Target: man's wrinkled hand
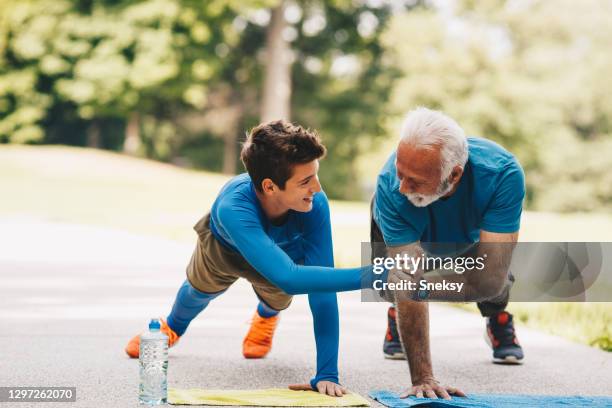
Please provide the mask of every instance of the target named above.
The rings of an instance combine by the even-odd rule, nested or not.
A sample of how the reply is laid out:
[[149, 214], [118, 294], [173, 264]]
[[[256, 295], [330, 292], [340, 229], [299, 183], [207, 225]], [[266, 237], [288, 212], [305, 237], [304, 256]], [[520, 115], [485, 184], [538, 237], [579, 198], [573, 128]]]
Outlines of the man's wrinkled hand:
[[[328, 381], [319, 381], [316, 386], [317, 386], [317, 391], [320, 393], [331, 396], [341, 397], [348, 392], [346, 388], [338, 384]], [[304, 391], [313, 390], [310, 384], [292, 384], [294, 385], [289, 385], [288, 389], [299, 391]]]
[[457, 388], [453, 387], [440, 385], [437, 381], [432, 379], [418, 382], [416, 383], [409, 389], [400, 395], [400, 398], [406, 398], [409, 396], [414, 396], [418, 398], [427, 398], [436, 399], [440, 398], [447, 399], [451, 399], [450, 395], [465, 397], [465, 393]]

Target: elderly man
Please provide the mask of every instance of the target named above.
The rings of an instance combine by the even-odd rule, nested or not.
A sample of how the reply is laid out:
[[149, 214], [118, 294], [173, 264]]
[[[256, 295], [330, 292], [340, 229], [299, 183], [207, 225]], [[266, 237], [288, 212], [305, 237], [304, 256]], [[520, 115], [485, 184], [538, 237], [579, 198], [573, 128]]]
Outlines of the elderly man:
[[[518, 237], [523, 200], [525, 192], [523, 171], [514, 156], [495, 143], [481, 138], [466, 138], [463, 130], [454, 120], [440, 112], [419, 108], [408, 113], [403, 125], [399, 145], [381, 171], [372, 203], [371, 230], [373, 257], [380, 253], [380, 241], [387, 257], [405, 256], [417, 258], [430, 253], [436, 243], [453, 243], [474, 255], [489, 256], [485, 269], [440, 276], [421, 268], [410, 272], [394, 269], [389, 274], [389, 282], [411, 281], [418, 283], [416, 290], [393, 293], [396, 306], [389, 309], [384, 349], [385, 357], [396, 358], [407, 356], [413, 385], [403, 396], [447, 397], [463, 393], [455, 388], [439, 385], [433, 374], [429, 344], [429, 321], [427, 300], [477, 301], [481, 313], [486, 319], [487, 336], [492, 346], [494, 361], [518, 363], [523, 359], [523, 352], [516, 338], [511, 315], [506, 310], [512, 278], [508, 270], [511, 254]], [[439, 282], [461, 282], [463, 290], [454, 295], [447, 290], [417, 289]]]

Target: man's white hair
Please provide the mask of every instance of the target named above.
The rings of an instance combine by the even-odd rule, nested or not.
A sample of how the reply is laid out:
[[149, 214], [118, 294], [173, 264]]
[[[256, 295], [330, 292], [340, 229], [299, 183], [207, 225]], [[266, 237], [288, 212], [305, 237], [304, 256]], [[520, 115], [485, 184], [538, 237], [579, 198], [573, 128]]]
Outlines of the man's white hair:
[[408, 113], [403, 123], [400, 134], [400, 141], [419, 147], [430, 148], [439, 147], [441, 152], [441, 174], [442, 180], [446, 179], [451, 173], [452, 169], [456, 166], [464, 167], [468, 159], [468, 150], [467, 141], [464, 130], [453, 119], [441, 112], [422, 107], [418, 107]]

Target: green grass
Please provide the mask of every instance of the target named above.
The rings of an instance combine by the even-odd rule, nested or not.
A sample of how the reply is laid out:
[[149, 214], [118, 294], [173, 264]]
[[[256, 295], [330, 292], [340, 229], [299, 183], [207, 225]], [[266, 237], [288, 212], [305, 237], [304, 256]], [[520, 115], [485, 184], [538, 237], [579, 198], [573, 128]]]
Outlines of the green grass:
[[[219, 190], [230, 177], [212, 173], [186, 170], [173, 166], [102, 151], [80, 148], [49, 146], [36, 147], [0, 145], [0, 217], [27, 217], [50, 221], [99, 225], [191, 243], [196, 239], [191, 227], [210, 207]], [[566, 303], [528, 304], [512, 304], [510, 309], [521, 323], [578, 341], [612, 351], [612, 303], [592, 304]], [[526, 212], [522, 219], [521, 241], [610, 241], [612, 237], [612, 216], [600, 214], [560, 214]], [[331, 201], [335, 260], [339, 266], [353, 266], [360, 263], [360, 243], [369, 240], [368, 203], [358, 202]]]

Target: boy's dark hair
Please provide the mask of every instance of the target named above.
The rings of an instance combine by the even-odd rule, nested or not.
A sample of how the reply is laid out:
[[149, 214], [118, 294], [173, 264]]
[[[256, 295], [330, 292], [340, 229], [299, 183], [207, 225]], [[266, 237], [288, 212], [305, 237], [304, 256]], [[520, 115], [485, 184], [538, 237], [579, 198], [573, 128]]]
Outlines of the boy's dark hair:
[[242, 148], [240, 157], [257, 190], [262, 191], [262, 181], [269, 177], [279, 188], [284, 189], [286, 182], [292, 175], [294, 164], [304, 164], [323, 157], [327, 151], [320, 141], [319, 137], [315, 132], [283, 120], [278, 120], [260, 124], [251, 130]]

